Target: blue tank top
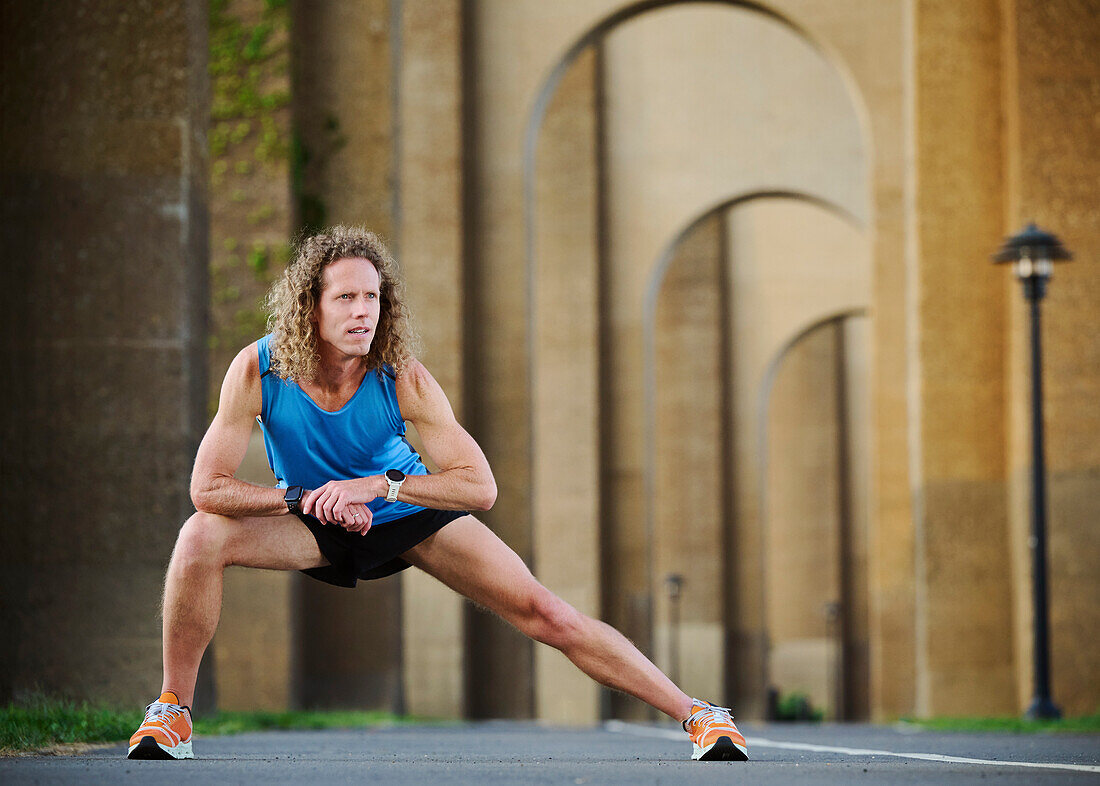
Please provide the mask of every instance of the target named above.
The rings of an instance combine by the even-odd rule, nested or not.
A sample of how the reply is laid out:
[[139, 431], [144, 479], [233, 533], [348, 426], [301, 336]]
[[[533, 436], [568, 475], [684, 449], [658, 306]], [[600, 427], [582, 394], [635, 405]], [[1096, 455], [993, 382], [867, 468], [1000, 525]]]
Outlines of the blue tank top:
[[[283, 379], [270, 370], [270, 338], [269, 334], [257, 342], [261, 375], [262, 409], [260, 418], [269, 464], [277, 479], [279, 487], [296, 486], [314, 489], [331, 480], [344, 480], [380, 474], [391, 468], [400, 470], [407, 475], [429, 475], [419, 456], [405, 438], [405, 425], [398, 406], [394, 373], [389, 366], [366, 373], [357, 391], [345, 405], [335, 412], [324, 411], [294, 382]], [[402, 502], [387, 503], [384, 498], [377, 498], [368, 504], [377, 525], [420, 511], [422, 507]]]

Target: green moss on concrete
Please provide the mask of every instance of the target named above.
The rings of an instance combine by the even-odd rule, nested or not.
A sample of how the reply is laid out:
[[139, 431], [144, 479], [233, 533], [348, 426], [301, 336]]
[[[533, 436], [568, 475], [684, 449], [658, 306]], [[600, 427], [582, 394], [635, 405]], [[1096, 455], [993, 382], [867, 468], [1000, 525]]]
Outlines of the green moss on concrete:
[[264, 332], [263, 298], [280, 264], [288, 258], [290, 223], [291, 129], [289, 75], [290, 14], [286, 0], [267, 0], [261, 3], [238, 0], [209, 0], [209, 68], [212, 90], [211, 124], [208, 137], [211, 162], [211, 321], [208, 408], [212, 416], [224, 373], [235, 352]]

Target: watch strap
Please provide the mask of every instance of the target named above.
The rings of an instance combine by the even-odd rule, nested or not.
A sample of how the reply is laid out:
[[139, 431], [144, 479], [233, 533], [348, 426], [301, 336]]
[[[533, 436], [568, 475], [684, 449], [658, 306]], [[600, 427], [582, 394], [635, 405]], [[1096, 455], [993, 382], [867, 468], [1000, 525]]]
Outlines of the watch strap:
[[385, 500], [391, 503], [397, 501], [398, 492], [404, 481], [404, 477], [399, 481], [391, 480], [387, 475], [383, 475], [385, 478], [388, 485], [388, 488]]
[[300, 511], [300, 507], [304, 491], [303, 487], [299, 486], [289, 486], [284, 493], [284, 500], [289, 512], [296, 513]]

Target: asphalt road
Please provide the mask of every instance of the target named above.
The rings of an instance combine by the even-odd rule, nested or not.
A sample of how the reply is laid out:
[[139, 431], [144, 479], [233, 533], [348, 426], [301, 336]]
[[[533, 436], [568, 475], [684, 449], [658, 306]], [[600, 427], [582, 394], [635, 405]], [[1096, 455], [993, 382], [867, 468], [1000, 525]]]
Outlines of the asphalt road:
[[446, 784], [558, 784], [793, 783], [970, 783], [995, 778], [997, 784], [1100, 783], [1100, 735], [933, 733], [860, 725], [744, 724], [751, 760], [745, 763], [691, 762], [687, 735], [673, 727], [610, 723], [594, 729], [558, 729], [530, 723], [493, 722], [448, 726], [411, 726], [382, 729], [252, 733], [195, 740], [195, 761], [128, 761], [122, 745], [71, 756], [29, 756], [0, 760], [0, 783], [110, 783], [168, 778], [201, 783], [281, 783], [312, 784], [374, 781], [385, 783], [442, 786]]

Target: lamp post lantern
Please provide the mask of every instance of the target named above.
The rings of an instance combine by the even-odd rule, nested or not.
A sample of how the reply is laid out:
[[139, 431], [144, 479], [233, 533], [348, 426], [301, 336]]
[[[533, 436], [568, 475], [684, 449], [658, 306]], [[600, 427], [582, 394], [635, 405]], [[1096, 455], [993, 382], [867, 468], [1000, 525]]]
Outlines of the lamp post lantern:
[[1013, 262], [1016, 277], [1022, 282], [1024, 295], [1030, 306], [1031, 361], [1032, 502], [1030, 543], [1032, 560], [1033, 608], [1033, 663], [1034, 695], [1024, 717], [1035, 719], [1058, 718], [1062, 715], [1050, 696], [1048, 608], [1046, 562], [1046, 496], [1043, 433], [1040, 328], [1040, 304], [1053, 270], [1053, 262], [1070, 260], [1071, 256], [1055, 235], [1042, 231], [1031, 222], [1024, 230], [1007, 240], [994, 257], [996, 263]]

